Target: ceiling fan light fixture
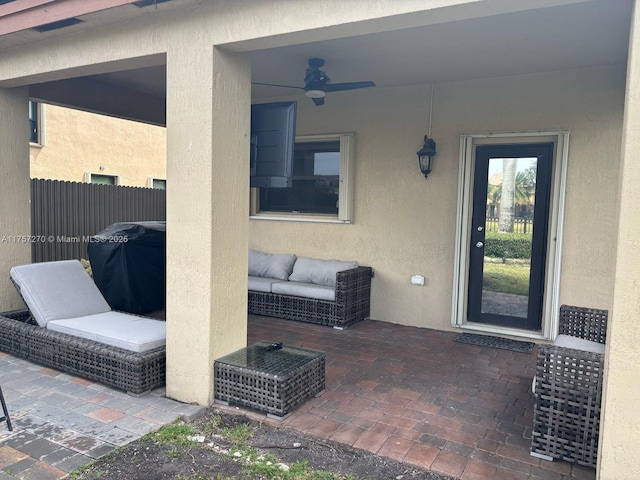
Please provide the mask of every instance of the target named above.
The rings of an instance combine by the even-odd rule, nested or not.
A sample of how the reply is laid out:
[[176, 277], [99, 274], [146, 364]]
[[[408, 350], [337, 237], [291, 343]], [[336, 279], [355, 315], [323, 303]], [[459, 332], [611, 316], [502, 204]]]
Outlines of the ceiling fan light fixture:
[[325, 93], [323, 90], [317, 89], [310, 89], [305, 91], [305, 95], [309, 98], [323, 98], [325, 97]]

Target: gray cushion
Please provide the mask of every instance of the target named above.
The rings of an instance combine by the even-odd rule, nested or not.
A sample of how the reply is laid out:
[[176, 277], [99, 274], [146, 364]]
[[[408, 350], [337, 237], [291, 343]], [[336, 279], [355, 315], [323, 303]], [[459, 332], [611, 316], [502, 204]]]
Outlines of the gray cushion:
[[111, 309], [92, 279], [86, 272], [78, 260], [44, 262], [18, 266], [14, 266], [10, 271], [10, 276], [16, 284], [27, 306], [40, 326], [45, 327], [49, 321], [83, 316], [107, 312]]
[[136, 352], [144, 352], [166, 345], [166, 325], [164, 321], [117, 312], [111, 311], [98, 314], [67, 319], [52, 320], [48, 322], [46, 329], [63, 333]]
[[335, 287], [305, 283], [294, 282], [288, 281], [290, 282], [277, 282], [272, 285], [272, 292], [275, 294], [281, 294], [295, 296], [318, 299], [321, 300], [335, 301]]
[[314, 284], [335, 287], [336, 283], [336, 272], [352, 269], [358, 267], [358, 263], [354, 261], [322, 260], [303, 257], [299, 257], [294, 264], [292, 274], [289, 276], [289, 280], [295, 282], [312, 283]]
[[250, 276], [248, 278], [248, 290], [270, 293], [272, 292], [272, 284], [281, 281], [276, 279], [270, 278]]
[[596, 353], [603, 354], [605, 353], [605, 344], [597, 342], [591, 341], [576, 337], [568, 335], [558, 335], [558, 336], [552, 345]]
[[296, 256], [291, 254], [272, 254], [261, 252], [254, 250], [249, 250], [248, 262], [249, 266], [248, 273], [251, 276], [271, 278], [282, 280], [287, 280], [292, 271], [294, 264], [296, 260]]

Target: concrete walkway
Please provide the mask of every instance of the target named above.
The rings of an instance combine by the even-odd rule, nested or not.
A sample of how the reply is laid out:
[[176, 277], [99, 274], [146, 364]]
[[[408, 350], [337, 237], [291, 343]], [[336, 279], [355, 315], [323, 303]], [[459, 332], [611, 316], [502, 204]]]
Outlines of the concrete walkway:
[[145, 396], [133, 397], [121, 391], [37, 365], [7, 354], [0, 352], [0, 383], [8, 406], [14, 432], [9, 432], [5, 422], [0, 423], [0, 480], [18, 479], [39, 480], [60, 479], [65, 477], [71, 472], [95, 459], [102, 457], [117, 447], [124, 445], [181, 417], [193, 419], [205, 412], [203, 407], [184, 404], [164, 398], [164, 389], [158, 389]]

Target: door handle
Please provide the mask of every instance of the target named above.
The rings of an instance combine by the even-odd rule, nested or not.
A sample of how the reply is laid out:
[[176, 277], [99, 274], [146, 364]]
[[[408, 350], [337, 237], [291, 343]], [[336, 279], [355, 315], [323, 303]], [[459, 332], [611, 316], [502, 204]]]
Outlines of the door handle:
[[482, 248], [484, 246], [483, 242], [479, 242], [481, 241], [478, 242], [474, 245], [478, 248]]

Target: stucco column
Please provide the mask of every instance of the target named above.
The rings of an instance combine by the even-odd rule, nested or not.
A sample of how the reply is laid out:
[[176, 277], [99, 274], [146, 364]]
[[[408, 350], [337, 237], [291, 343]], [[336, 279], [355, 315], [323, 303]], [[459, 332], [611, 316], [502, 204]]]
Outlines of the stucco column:
[[207, 405], [213, 402], [213, 359], [246, 346], [247, 318], [247, 262], [248, 240], [250, 97], [250, 64], [248, 54], [236, 54], [220, 50], [190, 37], [183, 40], [167, 53], [167, 370], [167, 395], [177, 400]]
[[23, 303], [9, 279], [9, 271], [12, 266], [31, 262], [31, 246], [29, 237], [31, 233], [30, 208], [29, 144], [28, 99], [27, 89], [22, 88], [8, 89], [0, 88], [0, 312], [22, 307]]
[[[607, 339], [605, 384], [600, 441], [598, 479], [640, 479], [640, 410], [637, 406], [640, 389], [640, 185], [640, 4], [636, 1], [632, 17], [623, 131], [622, 158], [619, 194], [619, 221], [613, 305]], [[612, 185], [612, 193], [616, 191]]]

